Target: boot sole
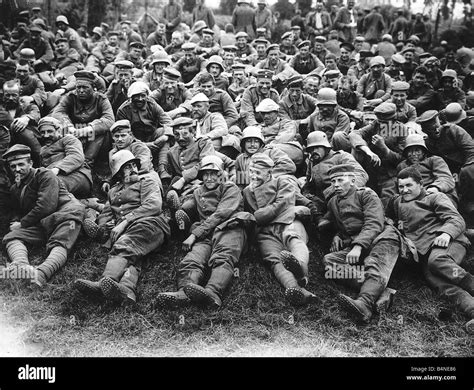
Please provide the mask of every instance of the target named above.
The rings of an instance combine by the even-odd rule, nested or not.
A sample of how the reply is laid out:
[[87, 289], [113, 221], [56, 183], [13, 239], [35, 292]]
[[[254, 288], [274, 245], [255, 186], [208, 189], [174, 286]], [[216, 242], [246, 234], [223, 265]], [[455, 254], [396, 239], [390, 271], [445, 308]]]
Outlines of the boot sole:
[[192, 302], [201, 305], [216, 309], [222, 306], [217, 302], [209, 295], [207, 293], [203, 287], [191, 285], [184, 286], [184, 292]]
[[293, 288], [287, 288], [285, 292], [285, 296], [288, 301], [294, 306], [301, 306], [305, 304], [305, 299], [304, 295], [299, 289]]
[[187, 306], [190, 302], [190, 300], [188, 299], [179, 299], [173, 296], [165, 295], [161, 295], [159, 294], [156, 299], [154, 305], [159, 308], [164, 309], [173, 309]]
[[103, 296], [102, 290], [98, 286], [97, 289], [92, 288], [91, 286], [81, 280], [76, 280], [74, 283], [74, 288], [81, 293], [88, 296], [95, 297], [99, 297]]
[[106, 298], [114, 302], [121, 302], [125, 299], [121, 292], [117, 282], [107, 277], [105, 277], [99, 282], [100, 284], [100, 288], [102, 292], [105, 297]]
[[83, 227], [84, 231], [88, 237], [92, 238], [96, 238], [98, 235], [99, 230], [99, 226], [93, 221], [89, 219], [85, 219], [83, 222]]
[[293, 273], [299, 284], [303, 283], [302, 287], [305, 287], [306, 283], [304, 272], [299, 262], [298, 261], [291, 252], [287, 251], [282, 251], [281, 254], [282, 263], [287, 270]]
[[176, 210], [180, 208], [181, 204], [179, 197], [176, 191], [172, 190], [171, 190], [167, 193], [166, 197], [166, 201], [169, 208]]
[[360, 312], [360, 311], [357, 306], [354, 305], [351, 301], [347, 300], [345, 296], [341, 295], [339, 295], [338, 299], [342, 309], [347, 313], [348, 313], [351, 318], [357, 322], [361, 322], [367, 324], [370, 320], [364, 313]]
[[191, 225], [191, 221], [188, 215], [182, 210], [177, 210], [175, 214], [175, 219], [179, 230], [184, 231], [188, 230], [189, 226]]

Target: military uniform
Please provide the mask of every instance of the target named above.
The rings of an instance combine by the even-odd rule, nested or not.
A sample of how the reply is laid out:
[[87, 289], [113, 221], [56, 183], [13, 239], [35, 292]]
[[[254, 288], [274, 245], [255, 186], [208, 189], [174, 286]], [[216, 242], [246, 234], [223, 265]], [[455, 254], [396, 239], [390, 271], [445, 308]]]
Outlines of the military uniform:
[[410, 86], [407, 95], [407, 102], [415, 107], [418, 115], [420, 115], [429, 110], [438, 108], [438, 104], [436, 94], [432, 87], [427, 83], [421, 87], [416, 87], [411, 81]]
[[367, 73], [360, 78], [357, 87], [357, 93], [364, 97], [368, 100], [375, 99], [377, 91], [382, 91], [385, 93], [379, 98], [383, 101], [389, 100], [391, 93], [391, 84], [392, 82], [390, 77], [383, 72], [380, 79], [374, 79], [371, 73]]
[[275, 89], [271, 88], [268, 96], [264, 96], [258, 92], [257, 86], [251, 84], [244, 92], [242, 97], [241, 104], [240, 114], [246, 125], [246, 126], [250, 126], [257, 125], [262, 121], [262, 116], [258, 113], [255, 112], [255, 109], [262, 100], [266, 98], [270, 98], [277, 103], [279, 102], [279, 94]]
[[280, 114], [282, 118], [294, 120], [299, 126], [299, 122], [303, 119], [305, 119], [309, 116], [314, 112], [316, 108], [317, 100], [309, 95], [304, 93], [302, 93], [299, 100], [295, 102], [291, 100], [288, 94], [283, 97], [279, 102], [280, 106]]
[[350, 121], [348, 115], [336, 107], [331, 117], [325, 118], [324, 119], [317, 109], [310, 117], [308, 131], [311, 132], [316, 130], [325, 132], [334, 150], [339, 150], [350, 151], [350, 142], [348, 136], [351, 129], [350, 126]]
[[461, 108], [466, 108], [466, 96], [464, 91], [460, 88], [454, 88], [451, 90], [447, 90], [443, 88], [439, 88], [436, 93], [439, 104], [439, 110], [446, 108], [447, 105], [451, 103], [458, 103], [463, 107]]
[[171, 111], [179, 107], [184, 103], [189, 101], [192, 97], [191, 93], [182, 83], [178, 83], [177, 89], [174, 94], [170, 94], [164, 89], [158, 89], [152, 92], [151, 96], [161, 107], [165, 112]]
[[182, 80], [184, 84], [188, 83], [193, 80], [196, 75], [201, 72], [205, 70], [205, 60], [197, 56], [192, 63], [188, 63], [184, 57], [179, 60], [174, 66], [181, 74]]
[[293, 58], [290, 59], [289, 64], [294, 70], [300, 74], [305, 75], [314, 72], [316, 73], [321, 71], [324, 69], [324, 65], [318, 57], [311, 53], [305, 58], [300, 54], [296, 54]]

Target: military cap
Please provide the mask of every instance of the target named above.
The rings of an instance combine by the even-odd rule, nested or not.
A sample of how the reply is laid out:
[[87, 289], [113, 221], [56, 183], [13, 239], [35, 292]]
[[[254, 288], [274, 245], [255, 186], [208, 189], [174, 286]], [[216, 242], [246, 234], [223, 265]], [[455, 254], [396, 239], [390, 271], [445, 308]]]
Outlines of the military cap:
[[301, 30], [301, 26], [298, 25], [294, 25], [290, 28], [293, 30]]
[[170, 67], [168, 67], [163, 70], [163, 77], [170, 80], [174, 81], [178, 81], [181, 76], [181, 74], [177, 69]]
[[378, 119], [383, 120], [387, 120], [394, 119], [396, 115], [396, 105], [393, 103], [387, 102], [383, 102], [374, 108], [374, 112]]
[[25, 48], [21, 49], [19, 54], [20, 58], [20, 59], [31, 60], [35, 60], [35, 52], [33, 49], [29, 48]]
[[270, 44], [266, 49], [266, 53], [268, 54], [271, 50], [279, 50], [279, 45], [277, 44]]
[[92, 32], [94, 35], [94, 33], [100, 36], [101, 38], [103, 33], [101, 28], [97, 26], [93, 28]]
[[55, 43], [56, 45], [62, 42], [67, 42], [65, 43], [69, 42], [67, 38], [62, 37], [57, 39], [56, 38]]
[[116, 121], [112, 126], [111, 125], [110, 131], [112, 134], [119, 130], [124, 129], [131, 130], [131, 125], [129, 120], [127, 119], [124, 119]]
[[206, 22], [202, 20], [198, 20], [194, 25], [192, 28], [192, 32], [195, 33], [200, 31], [207, 27], [207, 26]]
[[60, 130], [62, 127], [60, 121], [53, 117], [49, 116], [44, 116], [46, 117], [41, 118], [38, 123], [38, 129], [39, 129], [44, 126], [48, 125], [54, 127], [56, 130]]
[[410, 134], [406, 137], [405, 144], [403, 151], [404, 155], [405, 153], [409, 147], [417, 146], [421, 147], [426, 151], [428, 151], [424, 140], [424, 136], [421, 134], [414, 133], [416, 134]]
[[148, 85], [142, 81], [134, 81], [129, 87], [127, 93], [127, 97], [130, 98], [135, 95], [144, 93], [148, 94], [150, 91]]
[[406, 61], [403, 55], [396, 53], [391, 56], [392, 63], [393, 62], [400, 64], [404, 64]]
[[329, 169], [328, 172], [330, 179], [332, 179], [336, 177], [345, 175], [350, 174], [354, 175], [355, 173], [355, 168], [353, 165], [347, 164], [339, 164], [341, 165], [336, 165]]
[[392, 35], [387, 33], [388, 34], [384, 34], [382, 37], [382, 41], [387, 40], [391, 41], [393, 40]]
[[425, 65], [431, 62], [439, 62], [439, 59], [438, 58], [434, 56], [430, 56], [430, 57], [424, 59], [424, 62], [423, 60], [422, 65]]
[[28, 25], [28, 18], [24, 17], [18, 17], [17, 19], [16, 17], [16, 22], [17, 24], [22, 23], [26, 25], [27, 23]]
[[396, 81], [392, 83], [392, 91], [408, 91], [410, 87], [410, 85], [408, 82], [402, 81]]
[[194, 43], [190, 42], [186, 42], [181, 46], [182, 50], [187, 51], [193, 51], [195, 50], [197, 45]]
[[192, 97], [192, 98], [190, 101], [190, 103], [191, 105], [199, 102], [209, 102], [209, 98], [203, 93], [201, 92]]
[[315, 42], [324, 43], [328, 42], [327, 41], [327, 39], [323, 36], [319, 36], [315, 37]]
[[457, 77], [457, 72], [455, 70], [451, 69], [446, 69], [442, 74], [441, 79], [449, 77], [450, 78], [456, 79]]
[[175, 118], [172, 122], [172, 127], [185, 126], [189, 126], [194, 125], [196, 124], [194, 120], [192, 118], [186, 117], [177, 117], [179, 118]]
[[116, 67], [119, 69], [131, 69], [135, 66], [134, 65], [131, 61], [125, 60], [118, 60], [120, 61], [116, 61], [113, 63], [115, 67]]
[[259, 33], [266, 33], [266, 28], [264, 27], [260, 27], [256, 29], [256, 32]]
[[292, 32], [290, 31], [286, 32], [281, 36], [281, 38], [282, 40], [287, 38], [292, 37]]
[[375, 55], [372, 51], [368, 50], [360, 50], [358, 54], [359, 54], [359, 59], [369, 58], [370, 57], [374, 57]]
[[311, 42], [309, 40], [305, 40], [301, 42], [300, 42], [297, 47], [300, 49], [300, 48], [308, 46], [309, 47], [311, 46]]
[[171, 62], [169, 58], [167, 53], [164, 51], [158, 51], [152, 56], [152, 60], [150, 65], [153, 66], [154, 64], [161, 63], [166, 63], [169, 67], [171, 64]]
[[107, 36], [115, 36], [113, 35], [118, 36], [120, 35], [118, 31], [111, 31], [107, 33]]
[[105, 23], [106, 22], [101, 22], [101, 26], [99, 27], [103, 28], [108, 29], [110, 28], [109, 24]]
[[287, 80], [287, 88], [295, 88], [299, 87], [302, 88], [303, 86], [303, 77], [300, 75], [296, 75], [291, 77]]
[[120, 25], [127, 24], [127, 25], [131, 25], [133, 23], [129, 20], [124, 20], [120, 22]]
[[256, 108], [256, 112], [268, 112], [279, 111], [280, 107], [275, 101], [269, 98], [265, 98], [258, 104]]
[[208, 34], [213, 35], [215, 34], [214, 30], [213, 30], [209, 28], [204, 28], [202, 31], [203, 34]]
[[378, 65], [382, 65], [384, 66], [386, 65], [385, 60], [382, 56], [375, 56], [370, 60], [369, 65], [371, 67]]
[[67, 17], [63, 15], [58, 15], [60, 16], [57, 16], [56, 20], [56, 24], [61, 23], [65, 23], [63, 24], [69, 25], [69, 23]]
[[344, 48], [350, 52], [351, 52], [355, 49], [353, 44], [349, 42], [341, 42], [339, 46], [340, 48]]
[[418, 57], [420, 61], [421, 61], [427, 58], [432, 56], [432, 54], [428, 52], [425, 52], [420, 54], [419, 53]]
[[339, 70], [335, 69], [336, 70], [329, 70], [325, 72], [323, 76], [327, 78], [327, 79], [336, 78], [341, 76], [341, 72]]
[[76, 79], [76, 81], [83, 80], [81, 81], [86, 81], [91, 83], [95, 83], [96, 79], [96, 78], [95, 74], [89, 71], [85, 70], [75, 71], [74, 75]]
[[216, 155], [209, 155], [203, 157], [200, 163], [198, 174], [201, 178], [201, 176], [205, 170], [222, 171], [224, 168], [224, 163], [220, 157]]
[[243, 31], [238, 32], [235, 36], [236, 39], [243, 37], [247, 39], [249, 39], [249, 35], [245, 32]]
[[416, 44], [420, 42], [420, 38], [419, 37], [415, 35], [411, 35], [405, 42], [412, 42]]
[[256, 167], [266, 169], [273, 168], [274, 166], [274, 161], [267, 155], [263, 153], [255, 153], [251, 158], [250, 160], [250, 164]]
[[254, 40], [254, 43], [257, 44], [264, 44], [265, 46], [269, 44], [269, 41], [263, 38], [258, 38]]
[[407, 47], [405, 48], [400, 52], [403, 54], [408, 53], [406, 52], [410, 52], [414, 53], [415, 51], [415, 49], [411, 47]]
[[141, 43], [143, 42], [134, 41], [129, 44], [129, 48], [133, 48], [142, 49], [145, 47], [145, 44]]
[[25, 17], [29, 17], [29, 12], [28, 10], [24, 10], [20, 12], [19, 11], [19, 15]]
[[266, 69], [259, 69], [257, 72], [257, 79], [266, 78], [272, 79], [274, 72], [270, 70]]
[[31, 150], [28, 146], [21, 144], [16, 144], [8, 149], [2, 156], [4, 160], [8, 162], [11, 161], [23, 158], [31, 158]]
[[41, 33], [43, 31], [41, 27], [37, 25], [33, 24], [29, 27], [30, 32], [37, 32]]
[[231, 68], [233, 69], [231, 70], [245, 70], [246, 66], [245, 64], [241, 63], [234, 63]]
[[46, 24], [43, 19], [39, 18], [32, 20], [32, 24], [41, 26], [42, 27], [45, 29], [47, 28]]
[[356, 42], [364, 42], [366, 41], [365, 37], [361, 36], [356, 36], [354, 40]]
[[230, 51], [231, 52], [235, 52], [239, 49], [234, 45], [226, 45], [221, 48], [226, 52]]
[[457, 124], [465, 119], [467, 116], [466, 112], [459, 103], [455, 102], [448, 104], [444, 110], [444, 116], [446, 120], [446, 122], [451, 123]]
[[42, 10], [41, 7], [33, 7], [30, 9], [34, 12], [36, 11], [40, 12]]
[[422, 114], [416, 119], [416, 123], [422, 124], [423, 123], [428, 122], [432, 120], [438, 116], [438, 111], [434, 110], [430, 110], [426, 111]]

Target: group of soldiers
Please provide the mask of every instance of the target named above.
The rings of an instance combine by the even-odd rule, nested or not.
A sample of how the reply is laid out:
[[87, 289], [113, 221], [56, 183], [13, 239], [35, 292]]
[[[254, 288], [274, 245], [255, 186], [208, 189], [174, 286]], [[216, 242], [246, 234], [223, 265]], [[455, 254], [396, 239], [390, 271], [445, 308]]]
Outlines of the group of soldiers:
[[[177, 291], [160, 292], [155, 299], [155, 306], [166, 310], [192, 304], [219, 309], [242, 255], [253, 245], [259, 249], [262, 264], [272, 273], [292, 306], [318, 303], [318, 297], [307, 289], [309, 278], [309, 239], [323, 248], [324, 278], [352, 287], [355, 297], [340, 293], [341, 308], [355, 321], [365, 323], [391, 305], [387, 288], [395, 265], [417, 264], [427, 284], [466, 315], [465, 331], [474, 334], [474, 276], [462, 267], [471, 238], [474, 207], [474, 117], [470, 115], [474, 103], [473, 64], [463, 57], [474, 58], [473, 50], [446, 45], [423, 47], [417, 35], [403, 38], [392, 24], [389, 29], [396, 35], [358, 35], [353, 0], [339, 9], [338, 30], [324, 30], [325, 4], [318, 2], [304, 30], [293, 26], [273, 44], [266, 28], [256, 28], [254, 37], [243, 29], [218, 31], [200, 1], [191, 34], [179, 32], [180, 5], [170, 0], [155, 31], [144, 39], [127, 19], [120, 21], [113, 32], [105, 25], [94, 27], [92, 37], [83, 40], [64, 15], [57, 16], [55, 29], [48, 28], [37, 8], [26, 27], [19, 22], [11, 32], [3, 28], [0, 61], [3, 76], [0, 115], [0, 206], [11, 218], [3, 242], [9, 258], [2, 275], [26, 277], [34, 288], [42, 288], [64, 266], [81, 234], [101, 243], [110, 252], [100, 280], [75, 279], [74, 287], [83, 294], [120, 302], [136, 303], [137, 284], [145, 258], [159, 256], [158, 250], [170, 241], [174, 231], [185, 235], [182, 247], [187, 253], [178, 265]], [[47, 257], [37, 267], [29, 264], [28, 246], [46, 246]], [[376, 6], [362, 25], [369, 31], [374, 19], [383, 33], [386, 27]], [[247, 1], [239, 0], [236, 12], [250, 7]], [[260, 11], [266, 8], [265, 2], [258, 1]]]

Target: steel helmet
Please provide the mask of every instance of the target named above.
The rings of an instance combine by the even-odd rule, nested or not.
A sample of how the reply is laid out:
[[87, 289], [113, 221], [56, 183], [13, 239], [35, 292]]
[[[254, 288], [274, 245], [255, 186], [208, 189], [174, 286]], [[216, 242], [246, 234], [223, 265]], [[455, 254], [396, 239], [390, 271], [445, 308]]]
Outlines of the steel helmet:
[[262, 144], [266, 144], [260, 127], [254, 126], [247, 126], [243, 131], [243, 136], [242, 134], [240, 145], [241, 145], [241, 149], [244, 150], [244, 141], [247, 139], [252, 138], [256, 138], [260, 140]]
[[318, 93], [317, 98], [317, 104], [331, 104], [336, 105], [337, 103], [337, 95], [335, 90], [331, 88], [321, 88]]
[[200, 167], [198, 173], [199, 177], [201, 177], [203, 173], [203, 171], [207, 170], [211, 170], [219, 172], [222, 172], [224, 169], [224, 164], [221, 158], [216, 155], [210, 155], [202, 158], [200, 165]]
[[428, 151], [424, 140], [424, 136], [421, 134], [410, 134], [406, 137], [405, 146], [403, 152], [404, 153], [406, 152], [408, 147], [414, 146], [418, 146], [422, 147], [425, 151]]
[[223, 70], [224, 72], [224, 64], [223, 59], [221, 56], [217, 55], [214, 55], [210, 57], [206, 66], [206, 68], [208, 71], [211, 64], [216, 64], [220, 66], [222, 72]]
[[137, 94], [145, 93], [148, 95], [150, 92], [148, 85], [142, 81], [136, 81], [130, 85], [128, 89], [127, 95], [128, 99]]
[[116, 175], [126, 163], [132, 162], [136, 163], [139, 170], [141, 165], [139, 159], [135, 157], [131, 151], [127, 150], [120, 150], [113, 155], [110, 159], [110, 163], [109, 163], [113, 179]]
[[57, 16], [56, 20], [56, 24], [61, 22], [69, 26], [69, 23], [67, 17], [63, 15], [58, 15], [60, 16]]
[[331, 148], [331, 146], [327, 138], [327, 136], [324, 132], [320, 131], [314, 131], [310, 133], [309, 133], [307, 137], [307, 144], [306, 148], [308, 149], [309, 148], [321, 146], [329, 148]]

